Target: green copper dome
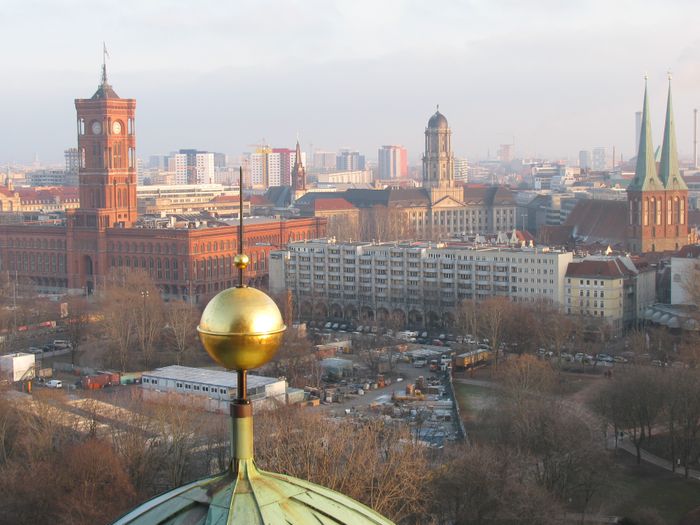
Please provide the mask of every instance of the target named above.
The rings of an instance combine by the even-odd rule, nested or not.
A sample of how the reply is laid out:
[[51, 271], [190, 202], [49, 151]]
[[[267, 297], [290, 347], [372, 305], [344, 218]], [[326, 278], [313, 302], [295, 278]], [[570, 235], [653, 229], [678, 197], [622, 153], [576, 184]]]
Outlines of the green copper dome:
[[196, 481], [161, 495], [143, 504], [114, 522], [115, 525], [185, 525], [226, 525], [230, 524], [263, 525], [279, 524], [284, 525], [391, 525], [390, 521], [364, 505], [346, 496], [318, 485], [285, 475], [258, 470], [252, 460], [241, 460], [239, 464], [238, 477], [230, 470], [225, 473]]

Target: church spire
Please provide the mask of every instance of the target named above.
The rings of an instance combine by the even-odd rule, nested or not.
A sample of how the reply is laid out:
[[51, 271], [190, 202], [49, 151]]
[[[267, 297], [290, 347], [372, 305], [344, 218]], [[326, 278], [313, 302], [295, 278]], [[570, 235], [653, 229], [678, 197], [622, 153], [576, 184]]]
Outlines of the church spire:
[[299, 141], [297, 138], [295, 154], [295, 162], [292, 171], [292, 191], [306, 191], [306, 186], [305, 169], [302, 162], [302, 155]]
[[634, 191], [646, 191], [663, 189], [663, 185], [659, 179], [657, 173], [651, 134], [651, 124], [647, 90], [647, 80], [645, 76], [645, 85], [641, 131], [639, 142], [639, 147], [634, 178], [628, 189]]
[[671, 77], [669, 73], [669, 83], [667, 104], [664, 133], [659, 172], [659, 177], [666, 190], [687, 190], [687, 187], [680, 174], [673, 111], [672, 102]]

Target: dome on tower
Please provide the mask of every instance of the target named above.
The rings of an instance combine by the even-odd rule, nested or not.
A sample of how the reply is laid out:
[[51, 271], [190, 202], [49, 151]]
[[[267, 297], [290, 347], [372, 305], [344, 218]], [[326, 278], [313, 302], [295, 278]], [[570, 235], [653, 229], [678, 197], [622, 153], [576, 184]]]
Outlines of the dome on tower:
[[449, 127], [446, 117], [437, 110], [435, 114], [430, 117], [428, 124], [428, 128], [433, 129], [445, 129]]
[[283, 524], [294, 525], [304, 525], [316, 523], [354, 525], [389, 525], [393, 523], [368, 507], [342, 494], [312, 483], [290, 476], [257, 470], [253, 460], [247, 460], [238, 465], [238, 473], [230, 471], [194, 482], [173, 490], [155, 498], [117, 520], [113, 525], [150, 525], [156, 523], [165, 525], [188, 524], [195, 525], [237, 523], [249, 525]]

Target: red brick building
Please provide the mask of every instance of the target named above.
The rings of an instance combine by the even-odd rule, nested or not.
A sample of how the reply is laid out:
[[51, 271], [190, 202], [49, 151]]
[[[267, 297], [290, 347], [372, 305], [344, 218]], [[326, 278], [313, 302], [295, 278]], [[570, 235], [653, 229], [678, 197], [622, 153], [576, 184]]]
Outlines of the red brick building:
[[[196, 301], [236, 284], [237, 275], [232, 262], [238, 246], [238, 226], [214, 219], [203, 223], [160, 223], [152, 227], [137, 218], [136, 185], [136, 168], [135, 99], [120, 99], [108, 82], [103, 65], [102, 82], [91, 99], [76, 99], [78, 142], [80, 157], [79, 181], [80, 207], [67, 212], [65, 220], [53, 223], [0, 225], [0, 271], [32, 280], [40, 291], [90, 294], [103, 288], [115, 269], [140, 269], [148, 272], [165, 297]], [[325, 234], [326, 219], [313, 217], [300, 219], [246, 219], [244, 249], [252, 261], [246, 278], [260, 286], [266, 286], [269, 251], [290, 241], [317, 238]]]
[[628, 202], [628, 248], [635, 253], [676, 251], [690, 242], [688, 222], [688, 188], [680, 172], [679, 167], [670, 84], [669, 86], [664, 134], [660, 160], [657, 166], [651, 135], [651, 126], [647, 93], [645, 88], [640, 140], [634, 179], [627, 188]]

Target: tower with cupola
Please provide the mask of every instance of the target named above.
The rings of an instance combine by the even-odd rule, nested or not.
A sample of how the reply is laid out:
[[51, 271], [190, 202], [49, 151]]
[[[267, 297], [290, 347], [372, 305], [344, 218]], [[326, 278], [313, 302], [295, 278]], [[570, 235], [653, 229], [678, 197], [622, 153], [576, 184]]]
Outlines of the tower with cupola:
[[137, 219], [136, 188], [137, 184], [135, 122], [135, 99], [121, 99], [108, 82], [105, 63], [103, 64], [100, 86], [90, 99], [75, 99], [77, 115], [78, 149], [80, 161], [79, 178], [80, 208], [75, 215], [74, 226], [78, 228], [103, 229], [113, 227], [130, 227]]

